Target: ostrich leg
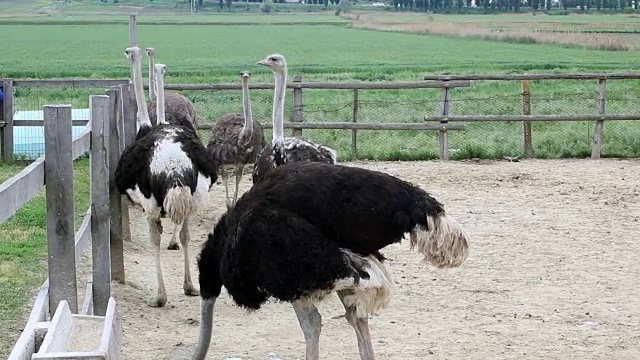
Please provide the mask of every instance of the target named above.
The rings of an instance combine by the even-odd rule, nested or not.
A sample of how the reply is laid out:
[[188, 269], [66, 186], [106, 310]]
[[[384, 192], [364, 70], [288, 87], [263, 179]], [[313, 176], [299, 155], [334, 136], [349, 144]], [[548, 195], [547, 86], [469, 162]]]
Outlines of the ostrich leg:
[[238, 193], [239, 189], [239, 185], [241, 181], [243, 173], [244, 168], [244, 164], [238, 164], [236, 167], [235, 175], [236, 179], [234, 197], [233, 196], [232, 206], [233, 204], [234, 206], [237, 201]]
[[345, 308], [346, 312], [345, 317], [348, 322], [355, 330], [357, 338], [359, 352], [361, 360], [375, 360], [375, 357], [368, 324], [368, 318], [358, 318], [356, 315], [356, 308], [345, 304], [344, 297], [348, 295], [348, 291], [337, 291], [338, 295]]
[[147, 304], [152, 307], [163, 307], [167, 301], [167, 295], [162, 272], [160, 258], [160, 251], [161, 233], [162, 231], [160, 219], [148, 219], [149, 228], [151, 244], [152, 244], [154, 252], [157, 277], [157, 293], [156, 297], [148, 301]]
[[306, 348], [306, 355], [305, 360], [319, 360], [319, 340], [321, 329], [321, 317], [315, 305], [299, 301], [292, 302], [292, 304], [305, 338]]
[[167, 247], [168, 250], [179, 250], [179, 246], [177, 240], [177, 232], [179, 224], [175, 224], [173, 232], [172, 237]]
[[228, 210], [231, 206], [231, 200], [229, 195], [228, 182], [228, 178], [227, 167], [223, 165], [222, 167], [221, 165], [221, 173], [223, 182], [225, 189], [225, 194], [226, 206]]
[[188, 246], [190, 239], [189, 228], [189, 217], [186, 217], [182, 225], [182, 228], [179, 234], [181, 243], [183, 248], [184, 258], [184, 276], [183, 289], [185, 294], [191, 296], [198, 296], [200, 292], [193, 287], [190, 271], [189, 250]]

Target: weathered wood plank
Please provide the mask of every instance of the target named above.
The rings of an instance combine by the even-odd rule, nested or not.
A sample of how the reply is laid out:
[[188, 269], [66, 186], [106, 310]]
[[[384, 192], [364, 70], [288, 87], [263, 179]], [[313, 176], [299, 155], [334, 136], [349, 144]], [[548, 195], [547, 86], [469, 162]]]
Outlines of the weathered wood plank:
[[109, 214], [110, 210], [109, 199], [110, 179], [109, 154], [112, 111], [109, 96], [104, 95], [90, 96], [92, 136], [91, 141], [91, 221], [92, 255], [93, 313], [102, 316], [106, 312], [108, 300], [111, 295], [111, 274], [110, 227]]
[[[352, 121], [354, 124], [358, 122], [359, 96], [358, 93], [358, 89], [353, 89], [353, 100]], [[357, 160], [358, 156], [357, 137], [357, 129], [352, 129], [351, 159], [352, 161]]]
[[[14, 126], [36, 127], [39, 127], [44, 126], [44, 120], [20, 120], [16, 122], [14, 122]], [[87, 120], [73, 120], [72, 122], [72, 126], [85, 126], [87, 125], [89, 121]]]
[[[450, 130], [465, 130], [465, 124], [433, 124], [411, 123], [359, 123], [337, 122], [304, 122], [300, 123], [292, 122], [285, 122], [283, 125], [284, 128], [315, 129], [328, 129], [349, 130], [353, 129], [362, 130], [439, 130], [443, 129]], [[199, 125], [197, 129], [211, 129], [212, 125], [206, 124], [208, 125]], [[272, 123], [261, 123], [263, 128], [272, 128]]]
[[640, 73], [588, 73], [576, 74], [566, 73], [564, 74], [487, 74], [465, 75], [426, 75], [422, 78], [425, 80], [455, 80], [459, 81], [470, 80], [536, 80], [559, 79], [589, 80], [598, 79], [640, 79]]
[[44, 165], [45, 159], [43, 155], [17, 174], [0, 184], [0, 224], [12, 217], [16, 212], [19, 209], [36, 196], [44, 185], [45, 173], [45, 167]]
[[[133, 84], [126, 85], [120, 85], [121, 103], [121, 113], [123, 117], [123, 128], [121, 140], [121, 149], [122, 151], [135, 141], [136, 132], [137, 128], [136, 123], [136, 117], [137, 107], [135, 99], [135, 93]], [[121, 202], [122, 206], [122, 232], [123, 242], [131, 241], [130, 221], [129, 212], [129, 204], [124, 197]]]
[[[67, 338], [72, 329], [73, 323], [73, 319], [70, 307], [67, 301], [63, 300], [62, 299], [56, 308], [55, 315], [52, 316], [48, 332], [38, 352], [40, 354], [64, 351]], [[34, 358], [40, 358], [35, 356], [34, 356]]]
[[93, 297], [93, 285], [92, 281], [87, 281], [85, 287], [85, 297], [80, 314], [85, 315], [94, 315], [94, 311], [93, 310], [94, 306]]
[[104, 87], [117, 86], [121, 84], [126, 84], [131, 81], [128, 79], [79, 79], [75, 80], [18, 80], [14, 81], [14, 86], [19, 87], [62, 87], [66, 86], [73, 87]]
[[49, 310], [49, 291], [48, 280], [47, 279], [40, 288], [33, 306], [28, 320], [20, 336], [14, 346], [7, 360], [31, 360], [32, 355], [35, 351], [36, 340], [35, 335], [35, 328], [37, 323], [46, 320]]
[[[594, 129], [591, 159], [598, 159], [601, 157], [603, 137], [604, 124], [604, 120], [596, 120]], [[606, 79], [598, 79], [598, 114], [605, 115], [606, 95]]]
[[[293, 89], [294, 104], [293, 113], [293, 117], [292, 122], [304, 122], [304, 116], [303, 89], [298, 87], [297, 87]], [[302, 129], [298, 128], [294, 128], [291, 134], [295, 137], [299, 137], [302, 136]], [[301, 75], [295, 75], [293, 82], [297, 84], [301, 83], [303, 79]]]
[[88, 129], [72, 140], [72, 159], [74, 160], [78, 158], [90, 150], [91, 144], [91, 131]]
[[[374, 83], [360, 82], [356, 83], [338, 82], [300, 82], [302, 83], [290, 82], [287, 84], [287, 88], [294, 89], [298, 88], [305, 89], [344, 89], [348, 90], [357, 89], [415, 89], [457, 87], [466, 87], [470, 86], [470, 81], [464, 80], [460, 81], [452, 81], [444, 82], [440, 81], [426, 82], [378, 82]], [[241, 84], [165, 84], [165, 90], [241, 90]], [[273, 89], [273, 83], [257, 83], [248, 85], [250, 89]], [[144, 85], [145, 89], [148, 89], [148, 85]]]
[[[529, 158], [533, 156], [532, 133], [532, 126], [531, 121], [523, 121], [523, 127], [524, 157]], [[530, 80], [521, 80], [522, 100], [522, 115], [531, 115], [531, 99], [530, 84]]]
[[[47, 320], [49, 313], [49, 278], [41, 286], [31, 311], [30, 316], [24, 329], [21, 334], [12, 351], [8, 360], [31, 360], [33, 352], [36, 352], [36, 347], [43, 341], [34, 335], [37, 326]], [[88, 209], [80, 229], [75, 237], [75, 257], [78, 261], [86, 249], [88, 243], [86, 233], [86, 229], [90, 227], [90, 218]]]
[[121, 153], [119, 124], [122, 116], [120, 109], [119, 91], [115, 89], [110, 89], [106, 91], [109, 98], [110, 117], [109, 122], [109, 143], [105, 144], [108, 148], [109, 190], [109, 203], [110, 223], [109, 228], [111, 271], [111, 278], [122, 283], [125, 283], [125, 274], [123, 248], [122, 225], [122, 197], [115, 185], [114, 176], [118, 161]]
[[101, 340], [100, 350], [106, 351], [108, 360], [121, 360], [121, 353], [123, 337], [123, 328], [120, 316], [117, 309], [115, 300], [112, 296], [109, 300], [107, 311], [105, 317], [103, 332]]
[[71, 105], [48, 105], [44, 107], [45, 159], [45, 176], [47, 217], [48, 261], [51, 309], [62, 300], [68, 301], [69, 307], [73, 313], [77, 313], [77, 295], [75, 249], [74, 232], [74, 214], [72, 142]]
[[3, 79], [3, 92], [4, 96], [3, 105], [3, 122], [5, 122], [2, 132], [3, 136], [2, 143], [2, 160], [6, 162], [14, 161], [14, 150], [13, 107], [13, 88], [15, 84], [12, 79]]
[[[446, 129], [443, 129], [438, 131], [439, 143], [439, 156], [441, 160], [449, 160], [448, 141], [448, 135]], [[451, 97], [450, 88], [443, 88], [442, 91], [441, 116], [445, 117], [449, 115]], [[446, 121], [440, 121], [441, 124], [445, 124], [448, 122]]]
[[599, 115], [596, 114], [592, 115], [531, 115], [527, 116], [523, 115], [474, 115], [452, 116], [445, 117], [441, 116], [425, 116], [424, 121], [443, 121], [472, 122], [495, 121], [586, 121], [609, 120], [640, 120], [640, 114], [617, 114]]
[[78, 263], [87, 247], [91, 238], [91, 231], [90, 233], [91, 225], [91, 207], [86, 212], [82, 222], [78, 230], [75, 235], [74, 239], [74, 243], [75, 251], [74, 249], [76, 263]]

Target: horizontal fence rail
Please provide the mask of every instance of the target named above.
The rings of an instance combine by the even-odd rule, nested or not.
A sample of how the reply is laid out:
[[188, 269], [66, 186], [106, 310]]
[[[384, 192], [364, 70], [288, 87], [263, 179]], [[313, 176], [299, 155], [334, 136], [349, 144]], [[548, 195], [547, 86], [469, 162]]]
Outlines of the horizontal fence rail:
[[437, 121], [444, 122], [448, 121], [469, 122], [499, 121], [499, 122], [514, 121], [518, 122], [527, 121], [539, 121], [543, 122], [562, 121], [593, 121], [616, 120], [640, 120], [640, 114], [613, 114], [609, 115], [472, 115], [450, 116], [425, 116], [424, 121]]
[[589, 73], [573, 74], [569, 73], [561, 74], [488, 74], [452, 75], [445, 74], [441, 75], [426, 75], [422, 78], [426, 80], [455, 81], [476, 80], [497, 80], [501, 81], [522, 80], [588, 80], [611, 79], [640, 79], [640, 73], [632, 72], [634, 73]]
[[130, 83], [129, 79], [101, 80], [103, 79], [90, 80], [80, 79], [78, 80], [16, 80], [12, 83], [14, 87], [88, 87], [111, 87]]
[[[605, 138], [611, 142], [611, 135], [604, 137], [604, 123], [610, 121], [613, 125], [605, 131], [615, 133], [616, 149], [629, 148], [625, 121], [640, 120], [640, 99], [633, 99], [640, 89], [640, 73], [516, 74], [427, 75], [423, 77], [428, 81], [408, 82], [305, 82], [300, 75], [292, 76], [288, 85], [284, 127], [292, 130], [293, 136], [305, 136], [331, 146], [333, 141], [343, 144], [350, 140], [351, 148], [341, 145], [338, 154], [355, 161], [361, 153], [366, 158], [397, 152], [400, 147], [404, 153], [415, 151], [429, 154], [428, 158], [448, 159], [450, 150], [472, 147], [486, 135], [494, 148], [508, 142], [508, 156], [537, 156], [533, 148], [539, 148], [543, 137], [548, 143], [548, 137], [538, 132], [543, 131], [570, 138], [566, 140], [554, 140], [560, 147], [564, 143], [579, 142], [581, 147], [587, 146], [595, 159], [613, 149], [603, 144]], [[199, 129], [207, 131], [225, 114], [231, 112], [241, 113], [241, 83], [222, 84], [166, 84], [164, 89], [180, 92], [192, 101], [196, 109]], [[270, 131], [273, 83], [250, 83], [254, 120]], [[129, 79], [96, 80], [16, 80], [6, 79], [2, 82], [14, 89], [22, 87], [87, 86], [103, 85], [112, 87], [129, 85]], [[9, 96], [12, 110], [8, 112], [5, 100], [4, 119], [0, 119], [0, 131], [4, 140], [17, 129], [39, 128], [44, 121], [30, 118], [23, 112], [19, 120], [7, 118], [15, 109], [26, 110], [23, 99], [17, 102]], [[11, 161], [12, 143], [3, 140], [3, 160]], [[84, 126], [88, 121], [84, 115], [74, 115], [73, 127]], [[513, 146], [516, 131], [522, 146]], [[485, 80], [504, 83], [487, 87]], [[522, 122], [517, 129], [511, 122]], [[135, 118], [135, 110], [126, 115]], [[554, 130], [548, 127], [543, 130], [540, 126], [554, 126]], [[344, 131], [352, 133], [346, 139]], [[414, 139], [405, 143], [404, 137]], [[509, 81], [518, 81], [515, 87]], [[206, 132], [202, 141], [208, 141]], [[425, 151], [421, 146], [434, 150]], [[336, 91], [330, 95], [324, 91]]]
[[[464, 81], [457, 81], [445, 82], [441, 81], [427, 82], [395, 82], [373, 83], [321, 82], [291, 82], [287, 83], [287, 88], [292, 89], [322, 89], [345, 90], [360, 89], [364, 90], [371, 89], [417, 89], [440, 88], [465, 87], [470, 86], [470, 81], [462, 80]], [[165, 84], [165, 90], [242, 90], [241, 84]], [[258, 83], [249, 85], [249, 89], [259, 89], [270, 90], [274, 87], [273, 83]], [[143, 87], [148, 90], [148, 84]]]

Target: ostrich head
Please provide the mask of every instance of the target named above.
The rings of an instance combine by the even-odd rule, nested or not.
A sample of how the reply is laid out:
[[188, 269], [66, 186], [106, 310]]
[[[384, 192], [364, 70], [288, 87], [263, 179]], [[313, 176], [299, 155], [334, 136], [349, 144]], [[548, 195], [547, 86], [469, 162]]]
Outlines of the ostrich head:
[[140, 48], [136, 47], [130, 47], [125, 49], [125, 53], [124, 54], [127, 59], [133, 63], [137, 60], [141, 60], [141, 52]]
[[243, 81], [248, 81], [251, 75], [252, 74], [248, 71], [242, 71], [240, 74], [242, 82]]
[[278, 54], [273, 54], [268, 56], [262, 60], [257, 62], [257, 64], [265, 66], [275, 72], [285, 72], [287, 67], [285, 59], [282, 55]]
[[149, 47], [145, 49], [145, 51], [148, 57], [152, 57], [155, 56], [155, 49], [151, 47]]
[[164, 64], [155, 64], [155, 69], [156, 73], [160, 74], [163, 77], [163, 79], [166, 72], [166, 65]]

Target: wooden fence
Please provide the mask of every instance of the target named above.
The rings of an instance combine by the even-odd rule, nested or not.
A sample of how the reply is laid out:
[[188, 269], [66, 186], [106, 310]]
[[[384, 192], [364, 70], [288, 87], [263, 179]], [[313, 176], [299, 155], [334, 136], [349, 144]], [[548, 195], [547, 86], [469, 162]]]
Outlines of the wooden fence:
[[[353, 160], [358, 159], [358, 131], [375, 130], [405, 130], [438, 131], [440, 159], [449, 159], [448, 131], [467, 130], [466, 123], [471, 122], [504, 121], [515, 121], [523, 123], [523, 153], [525, 157], [533, 157], [532, 122], [541, 121], [594, 121], [594, 128], [591, 153], [593, 159], [600, 158], [602, 152], [603, 132], [604, 122], [608, 120], [640, 120], [640, 114], [606, 114], [605, 107], [607, 98], [606, 85], [608, 79], [640, 79], [640, 73], [597, 73], [593, 74], [551, 74], [463, 75], [428, 75], [423, 82], [382, 82], [376, 83], [304, 82], [299, 75], [286, 85], [293, 93], [293, 112], [290, 121], [284, 122], [284, 127], [292, 130], [294, 136], [301, 136], [304, 129], [334, 129], [351, 131], [351, 155]], [[424, 116], [424, 123], [358, 122], [360, 105], [359, 97], [362, 92], [369, 90], [426, 89], [441, 88], [440, 109], [438, 116]], [[531, 80], [568, 80], [595, 80], [597, 85], [598, 113], [581, 115], [531, 115]], [[472, 82], [485, 80], [502, 81], [521, 81], [521, 91], [522, 115], [450, 115], [450, 105], [452, 101], [451, 89], [472, 86]], [[304, 89], [353, 90], [351, 121], [306, 122], [304, 114]], [[110, 86], [128, 83], [128, 80], [18, 80], [4, 79], [3, 86], [8, 90], [22, 86], [75, 86], [79, 87]], [[4, 121], [0, 121], [0, 131], [3, 153], [2, 159], [10, 162], [13, 158], [13, 128], [12, 91], [5, 91]], [[166, 84], [165, 90], [241, 90], [241, 84]], [[250, 89], [273, 89], [273, 83], [250, 84]], [[19, 126], [42, 126], [42, 120], [27, 121], [21, 120]], [[199, 129], [210, 129], [213, 125], [200, 123]], [[74, 125], [84, 125], [86, 120], [74, 121]], [[272, 123], [263, 123], [263, 128], [272, 128]]]
[[[80, 136], [72, 139], [71, 105], [44, 105], [45, 154], [20, 172], [0, 185], [0, 224], [10, 218], [23, 206], [37, 195], [44, 185], [46, 192], [48, 256], [48, 278], [40, 288], [26, 325], [10, 355], [9, 360], [30, 359], [33, 353], [37, 352], [60, 300], [66, 300], [72, 313], [93, 314], [104, 317], [111, 294], [111, 280], [124, 281], [123, 243], [128, 233], [128, 212], [123, 214], [122, 198], [113, 183], [113, 176], [119, 156], [125, 145], [132, 141], [135, 136], [135, 119], [130, 116], [130, 107], [133, 101], [131, 85], [121, 85], [116, 89], [108, 89], [106, 95], [90, 96], [90, 122]], [[91, 204], [78, 231], [74, 232], [74, 212], [73, 161], [88, 152], [90, 153], [91, 185]], [[90, 240], [92, 244], [92, 279], [87, 282], [85, 298], [82, 304], [78, 303], [76, 267]]]
[[[469, 75], [425, 75], [423, 80], [438, 81], [472, 81], [482, 80], [505, 81], [521, 81], [522, 109], [522, 116], [505, 115], [463, 116], [437, 116], [425, 117], [424, 121], [435, 121], [447, 123], [451, 121], [467, 122], [476, 121], [523, 121], [523, 152], [526, 158], [533, 156], [531, 123], [535, 121], [595, 121], [592, 143], [591, 154], [591, 159], [600, 159], [602, 152], [604, 121], [609, 120], [640, 120], [640, 114], [605, 114], [605, 106], [607, 97], [606, 84], [608, 79], [619, 79], [636, 80], [640, 79], [640, 73], [584, 73], [580, 74], [491, 74]], [[531, 115], [531, 95], [530, 84], [532, 80], [597, 80], [598, 115]]]

